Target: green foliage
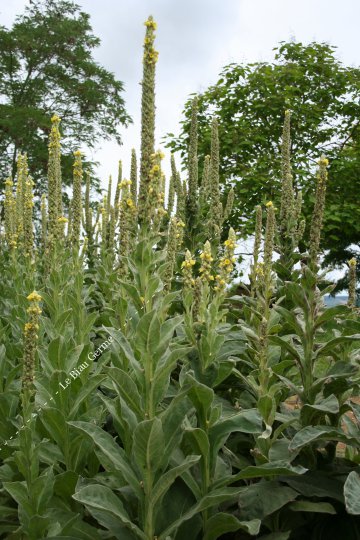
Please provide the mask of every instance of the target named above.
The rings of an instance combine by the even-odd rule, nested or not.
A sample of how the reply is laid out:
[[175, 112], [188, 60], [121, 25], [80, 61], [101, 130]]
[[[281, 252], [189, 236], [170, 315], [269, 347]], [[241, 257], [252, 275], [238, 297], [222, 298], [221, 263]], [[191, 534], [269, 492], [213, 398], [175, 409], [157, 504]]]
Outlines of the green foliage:
[[[233, 227], [247, 234], [254, 232], [254, 210], [256, 205], [271, 200], [278, 203], [281, 193], [279, 188], [281, 164], [280, 142], [283, 116], [286, 109], [292, 112], [292, 143], [291, 147], [295, 187], [303, 191], [305, 215], [309, 218], [314, 198], [314, 164], [323, 152], [330, 161], [328, 192], [328, 202], [326, 210], [322, 248], [329, 251], [325, 262], [342, 264], [351, 257], [350, 244], [358, 244], [360, 236], [358, 210], [353, 194], [359, 191], [359, 108], [358, 99], [360, 73], [358, 67], [346, 67], [335, 57], [335, 48], [323, 43], [312, 43], [305, 45], [299, 42], [282, 42], [275, 50], [274, 62], [260, 62], [249, 64], [231, 64], [224, 68], [217, 83], [198, 95], [199, 115], [198, 119], [199, 135], [198, 155], [201, 161], [210, 151], [210, 127], [213, 114], [218, 118], [221, 144], [220, 151], [220, 179], [225, 192], [233, 185], [236, 195], [236, 202], [230, 221]], [[187, 143], [189, 137], [192, 97], [185, 104], [181, 135], [177, 138], [170, 135], [169, 145], [173, 151], [179, 150], [185, 162]]]
[[93, 60], [93, 51], [99, 44], [99, 39], [93, 35], [88, 15], [72, 2], [62, 0], [47, 2], [34, 2], [26, 8], [24, 14], [18, 16], [12, 28], [0, 27], [0, 92], [1, 98], [0, 145], [1, 165], [5, 175], [9, 169], [14, 177], [16, 157], [19, 151], [28, 153], [30, 171], [36, 182], [37, 191], [42, 191], [39, 181], [46, 176], [47, 160], [46, 140], [50, 131], [50, 118], [55, 111], [63, 121], [65, 141], [64, 178], [66, 185], [71, 185], [72, 152], [80, 140], [93, 149], [99, 139], [113, 137], [120, 143], [119, 125], [126, 125], [130, 120], [125, 110], [122, 96], [123, 84]]
[[[258, 227], [252, 267], [251, 291], [229, 298], [226, 289], [235, 264], [236, 232], [230, 227], [226, 241], [221, 245], [227, 205], [220, 203], [218, 185], [218, 138], [216, 121], [212, 127], [212, 152], [201, 185], [197, 186], [195, 106], [189, 180], [183, 183], [172, 162], [173, 194], [165, 204], [159, 154], [151, 155], [146, 144], [143, 165], [150, 156], [150, 175], [141, 178], [145, 214], [138, 214], [136, 191], [120, 176], [114, 200], [111, 184], [93, 220], [88, 179], [82, 211], [80, 154], [76, 153], [72, 224], [65, 235], [61, 206], [60, 141], [57, 133], [50, 151], [49, 192], [55, 185], [49, 216], [54, 212], [53, 227], [40, 231], [45, 249], [29, 250], [15, 228], [32, 207], [32, 200], [7, 183], [7, 220], [1, 237], [0, 338], [0, 536], [12, 540], [68, 539], [171, 540], [224, 540], [229, 537], [281, 540], [311, 537], [315, 540], [344, 537], [349, 540], [359, 538], [359, 439], [360, 407], [356, 401], [359, 388], [360, 325], [354, 304], [325, 309], [322, 296], [332, 290], [319, 274], [317, 260], [326, 182], [326, 159], [321, 159], [310, 250], [302, 252], [298, 249], [300, 213], [294, 194], [289, 165], [289, 137], [284, 135], [283, 184], [285, 190], [279, 220], [272, 201], [267, 203], [264, 242], [261, 237], [262, 207], [257, 208]], [[154, 61], [152, 17], [146, 24], [151, 47], [147, 52]], [[208, 222], [202, 218], [215, 201]], [[280, 260], [273, 262], [273, 250], [280, 251]], [[28, 183], [28, 174], [23, 166], [21, 179]], [[133, 158], [132, 179], [138, 176]]]

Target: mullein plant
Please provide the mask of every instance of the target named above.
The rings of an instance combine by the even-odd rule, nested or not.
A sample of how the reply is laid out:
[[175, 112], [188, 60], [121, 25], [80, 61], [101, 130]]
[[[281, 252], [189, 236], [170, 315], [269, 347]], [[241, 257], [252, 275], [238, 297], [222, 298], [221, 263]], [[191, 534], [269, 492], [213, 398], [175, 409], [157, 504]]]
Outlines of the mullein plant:
[[26, 154], [19, 154], [17, 160], [17, 171], [16, 194], [16, 232], [19, 245], [23, 246], [24, 238], [24, 205], [25, 199], [26, 183], [28, 179], [28, 173], [27, 158]]
[[[347, 306], [337, 306], [325, 309], [323, 295], [333, 291], [334, 284], [324, 287], [318, 274], [318, 263], [325, 199], [328, 159], [320, 157], [315, 202], [311, 224], [308, 264], [303, 264], [299, 282], [287, 282], [284, 289], [294, 308], [290, 309], [280, 305], [274, 307], [281, 317], [287, 332], [280, 336], [276, 335], [270, 336], [270, 341], [282, 349], [284, 357], [291, 358], [296, 367], [297, 377], [290, 373], [280, 378], [300, 400], [299, 424], [302, 429], [296, 434], [289, 446], [292, 452], [303, 452], [303, 460], [306, 455], [311, 467], [316, 467], [321, 460], [333, 462], [336, 456], [336, 443], [344, 440], [344, 434], [341, 429], [342, 417], [351, 406], [349, 399], [353, 392], [356, 384], [352, 376], [356, 370], [355, 357], [352, 351], [355, 341], [359, 340], [359, 334], [349, 335], [346, 318], [348, 311]], [[320, 454], [313, 443], [319, 437], [323, 440], [324, 453]], [[326, 361], [323, 373], [319, 372], [319, 365]], [[333, 429], [332, 436], [327, 434]]]
[[73, 183], [72, 212], [71, 244], [75, 254], [78, 253], [80, 244], [81, 223], [83, 210], [82, 209], [82, 180], [83, 176], [82, 167], [82, 154], [80, 150], [74, 152], [75, 159], [73, 166]]
[[348, 261], [349, 272], [348, 273], [349, 277], [348, 278], [349, 285], [348, 292], [348, 305], [353, 309], [356, 305], [356, 273], [357, 263], [356, 258], [353, 258]]
[[16, 218], [16, 201], [13, 192], [13, 182], [11, 178], [8, 178], [5, 182], [5, 199], [4, 203], [5, 223], [5, 236], [7, 244], [12, 251], [17, 248], [17, 241]]
[[24, 248], [25, 256], [29, 258], [29, 262], [33, 259], [34, 253], [34, 241], [33, 218], [33, 209], [34, 205], [33, 196], [33, 189], [34, 183], [31, 177], [27, 176], [25, 180], [24, 187], [23, 215], [23, 222]]
[[167, 265], [167, 267], [163, 278], [163, 282], [165, 290], [170, 290], [173, 281], [176, 258], [177, 253], [179, 253], [182, 244], [185, 224], [183, 221], [173, 216], [170, 220], [168, 231], [168, 235], [166, 249], [166, 257], [165, 261]]
[[141, 144], [140, 167], [140, 180], [138, 200], [139, 216], [140, 221], [145, 221], [148, 208], [147, 200], [149, 187], [152, 183], [151, 170], [153, 166], [152, 157], [155, 151], [155, 72], [158, 54], [154, 47], [156, 24], [151, 15], [145, 23], [146, 29], [146, 33], [144, 43], [143, 68], [142, 91], [141, 114]]
[[281, 149], [282, 176], [281, 185], [281, 198], [278, 228], [278, 234], [276, 238], [276, 248], [280, 255], [279, 261], [276, 264], [277, 272], [280, 279], [285, 280], [291, 278], [294, 265], [301, 257], [298, 251], [298, 247], [305, 230], [305, 220], [301, 217], [302, 201], [302, 194], [300, 190], [296, 195], [293, 183], [293, 176], [291, 162], [291, 114], [289, 110], [285, 110], [285, 115], [283, 129]]
[[134, 229], [134, 224], [136, 223], [137, 211], [132, 195], [131, 190], [132, 180], [123, 179], [120, 184], [121, 196], [119, 206], [120, 209], [119, 222], [120, 227], [118, 254], [119, 252], [119, 272], [122, 277], [126, 277], [128, 267], [127, 258], [131, 250], [131, 243], [136, 232]]

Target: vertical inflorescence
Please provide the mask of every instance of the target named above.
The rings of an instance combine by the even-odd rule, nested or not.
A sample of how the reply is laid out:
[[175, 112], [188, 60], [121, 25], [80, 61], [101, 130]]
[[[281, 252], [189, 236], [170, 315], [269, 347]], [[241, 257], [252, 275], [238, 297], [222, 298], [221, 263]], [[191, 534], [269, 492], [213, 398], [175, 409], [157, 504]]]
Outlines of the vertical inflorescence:
[[194, 97], [192, 105], [192, 110], [190, 131], [190, 135], [188, 155], [188, 174], [189, 172], [188, 191], [186, 205], [186, 210], [188, 227], [191, 228], [194, 226], [194, 220], [197, 214], [198, 204], [198, 159], [197, 155], [198, 147], [197, 119], [198, 109], [198, 98]]
[[155, 70], [158, 54], [154, 47], [156, 24], [151, 15], [145, 23], [146, 29], [146, 34], [144, 44], [143, 69], [142, 92], [141, 115], [141, 145], [140, 168], [140, 183], [138, 204], [139, 210], [139, 218], [143, 220], [145, 211], [148, 188], [151, 182], [150, 171], [152, 167], [151, 155], [154, 154], [155, 144]]
[[204, 245], [203, 251], [200, 253], [201, 265], [199, 271], [203, 282], [210, 282], [214, 280], [214, 276], [212, 274], [212, 265], [213, 259], [211, 251], [211, 243], [207, 240]]
[[33, 391], [34, 374], [35, 370], [36, 354], [39, 325], [39, 319], [41, 312], [39, 305], [42, 298], [35, 290], [26, 299], [31, 303], [27, 311], [29, 318], [28, 322], [25, 324], [24, 333], [24, 351], [23, 366], [22, 389], [23, 393], [27, 393], [31, 395]]
[[120, 197], [121, 193], [122, 173], [122, 163], [123, 162], [119, 161], [118, 166], [118, 173], [117, 184], [115, 194], [114, 203], [115, 215], [116, 223], [118, 220], [119, 213], [120, 207]]
[[171, 154], [171, 172], [169, 186], [168, 199], [167, 206], [167, 210], [169, 217], [171, 216], [174, 208], [177, 178], [176, 177], [177, 173], [176, 168], [174, 156], [175, 155]]
[[34, 241], [33, 220], [33, 208], [34, 204], [33, 199], [33, 187], [34, 183], [31, 177], [29, 175], [25, 180], [24, 188], [23, 215], [24, 248], [27, 257], [31, 257], [33, 254]]
[[255, 233], [254, 237], [253, 258], [253, 262], [251, 266], [250, 278], [251, 290], [251, 296], [255, 296], [256, 289], [257, 283], [256, 285], [257, 270], [259, 259], [260, 251], [262, 236], [262, 209], [259, 204], [256, 208], [256, 212]]
[[215, 117], [212, 122], [211, 141], [210, 170], [210, 195], [211, 199], [210, 214], [210, 227], [211, 235], [216, 243], [220, 237], [222, 218], [222, 206], [220, 201], [219, 178], [219, 148], [218, 125], [217, 119]]
[[229, 231], [228, 238], [224, 243], [224, 253], [219, 262], [219, 271], [215, 278], [216, 282], [214, 289], [219, 292], [223, 292], [230, 281], [231, 274], [234, 268], [236, 258], [234, 254], [236, 245], [236, 235], [234, 229], [230, 227]]
[[203, 172], [200, 190], [200, 204], [202, 205], [209, 201], [211, 189], [210, 182], [210, 162], [211, 158], [208, 154], [206, 157], [205, 155], [204, 163]]
[[185, 260], [182, 262], [181, 269], [182, 267], [183, 285], [184, 291], [188, 290], [193, 288], [195, 284], [195, 281], [193, 277], [193, 268], [196, 262], [189, 250], [186, 250], [185, 255]]
[[62, 199], [61, 176], [61, 161], [60, 138], [60, 134], [59, 127], [60, 119], [56, 114], [51, 118], [52, 126], [49, 139], [48, 184], [48, 227], [49, 237], [51, 244], [59, 236], [60, 226], [57, 219], [62, 216]]
[[309, 252], [310, 256], [310, 262], [312, 266], [316, 266], [320, 247], [321, 232], [322, 228], [325, 204], [327, 173], [328, 160], [323, 155], [319, 161], [319, 167], [317, 175], [317, 183], [315, 195], [315, 201], [310, 230]]
[[131, 165], [130, 169], [131, 191], [131, 195], [135, 205], [137, 204], [137, 160], [136, 153], [135, 149], [132, 149], [131, 154]]
[[81, 192], [82, 180], [82, 167], [81, 152], [82, 151], [78, 150], [74, 152], [75, 159], [73, 167], [73, 187], [72, 210], [72, 219], [71, 242], [72, 245], [75, 250], [79, 250], [80, 238], [81, 223], [82, 209], [82, 196]]
[[355, 258], [353, 258], [348, 261], [349, 269], [349, 278], [348, 299], [348, 303], [349, 307], [354, 307], [356, 304], [356, 272], [357, 262]]
[[174, 272], [174, 268], [176, 260], [176, 255], [180, 248], [182, 243], [183, 237], [184, 222], [176, 217], [171, 217], [169, 226], [167, 246], [166, 257], [167, 268], [164, 277], [164, 289], [171, 289], [171, 281], [173, 277]]
[[232, 211], [235, 197], [235, 195], [233, 187], [232, 186], [228, 194], [224, 211], [223, 220], [223, 221], [227, 220], [230, 216]]
[[16, 203], [15, 198], [13, 192], [13, 183], [10, 177], [5, 182], [5, 200], [4, 204], [5, 208], [4, 210], [5, 216], [5, 235], [8, 246], [12, 249], [16, 249], [17, 245], [16, 220]]
[[27, 180], [28, 174], [27, 158], [26, 154], [19, 154], [17, 160], [17, 173], [16, 196], [16, 232], [18, 244], [23, 244], [24, 226], [24, 199], [26, 186], [24, 185]]
[[45, 252], [47, 239], [47, 213], [46, 196], [44, 193], [41, 198], [41, 244], [43, 252]]
[[274, 247], [274, 240], [276, 224], [275, 215], [275, 209], [271, 200], [266, 204], [267, 210], [267, 216], [265, 232], [264, 245], [264, 249], [263, 266], [265, 282], [266, 286], [269, 287], [271, 282], [272, 262]]
[[131, 195], [131, 180], [123, 179], [121, 185], [120, 218], [119, 216], [120, 224], [120, 242], [119, 246], [120, 264], [120, 272], [123, 277], [127, 274], [127, 269], [126, 258], [129, 254], [131, 246], [131, 233], [133, 230], [133, 225], [137, 210]]
[[292, 216], [294, 203], [293, 182], [291, 166], [291, 149], [290, 126], [290, 112], [288, 109], [285, 113], [282, 140], [282, 188], [281, 195], [280, 218], [280, 228], [283, 234], [288, 230], [289, 222]]

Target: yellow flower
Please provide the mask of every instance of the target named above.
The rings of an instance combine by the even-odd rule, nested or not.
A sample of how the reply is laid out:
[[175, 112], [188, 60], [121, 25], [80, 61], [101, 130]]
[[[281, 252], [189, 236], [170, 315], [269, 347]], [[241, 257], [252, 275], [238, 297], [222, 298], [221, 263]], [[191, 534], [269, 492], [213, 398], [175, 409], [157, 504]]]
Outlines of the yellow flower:
[[272, 201], [268, 201], [265, 206], [268, 207], [273, 207], [273, 202]]
[[52, 124], [53, 123], [60, 122], [61, 120], [59, 116], [55, 114], [54, 114], [51, 119]]
[[357, 262], [356, 258], [353, 258], [349, 260], [348, 263], [350, 267], [356, 267], [357, 263]]
[[329, 160], [327, 158], [323, 157], [319, 160], [318, 164], [319, 163], [320, 165], [327, 166], [329, 165]]
[[68, 221], [69, 220], [65, 217], [63, 216], [59, 216], [61, 217], [58, 217], [57, 221], [59, 222], [57, 223], [67, 223]]
[[42, 299], [42, 297], [35, 291], [34, 291], [27, 296], [27, 300], [30, 301], [40, 302]]
[[75, 151], [74, 152], [74, 156], [76, 157], [80, 157], [82, 156], [82, 152], [79, 150]]

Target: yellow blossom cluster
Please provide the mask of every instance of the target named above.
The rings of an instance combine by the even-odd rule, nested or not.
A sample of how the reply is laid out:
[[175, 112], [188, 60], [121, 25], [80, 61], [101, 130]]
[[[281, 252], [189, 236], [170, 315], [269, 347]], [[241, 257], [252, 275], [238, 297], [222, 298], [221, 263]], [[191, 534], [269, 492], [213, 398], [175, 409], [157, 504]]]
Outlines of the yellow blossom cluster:
[[228, 238], [224, 243], [224, 253], [223, 257], [219, 260], [219, 273], [215, 276], [216, 282], [214, 289], [219, 292], [223, 291], [230, 280], [230, 276], [233, 270], [236, 259], [234, 255], [236, 244], [236, 235], [234, 230], [230, 227]]
[[192, 256], [190, 251], [186, 249], [185, 256], [185, 260], [183, 261], [181, 266], [182, 270], [183, 280], [183, 284], [185, 289], [189, 289], [195, 285], [195, 281], [193, 277], [193, 268], [196, 263], [195, 259]]
[[37, 331], [39, 330], [39, 317], [42, 311], [38, 303], [43, 299], [35, 290], [27, 296], [27, 300], [31, 303], [27, 311], [30, 320], [24, 325], [24, 352], [23, 375], [22, 384], [23, 390], [32, 390], [32, 388], [34, 377], [35, 367], [36, 345], [38, 337]]
[[209, 282], [214, 281], [214, 277], [211, 272], [211, 263], [213, 262], [213, 258], [211, 254], [211, 246], [209, 241], [206, 241], [204, 245], [204, 250], [200, 253], [201, 265], [199, 272], [200, 272], [202, 281]]

